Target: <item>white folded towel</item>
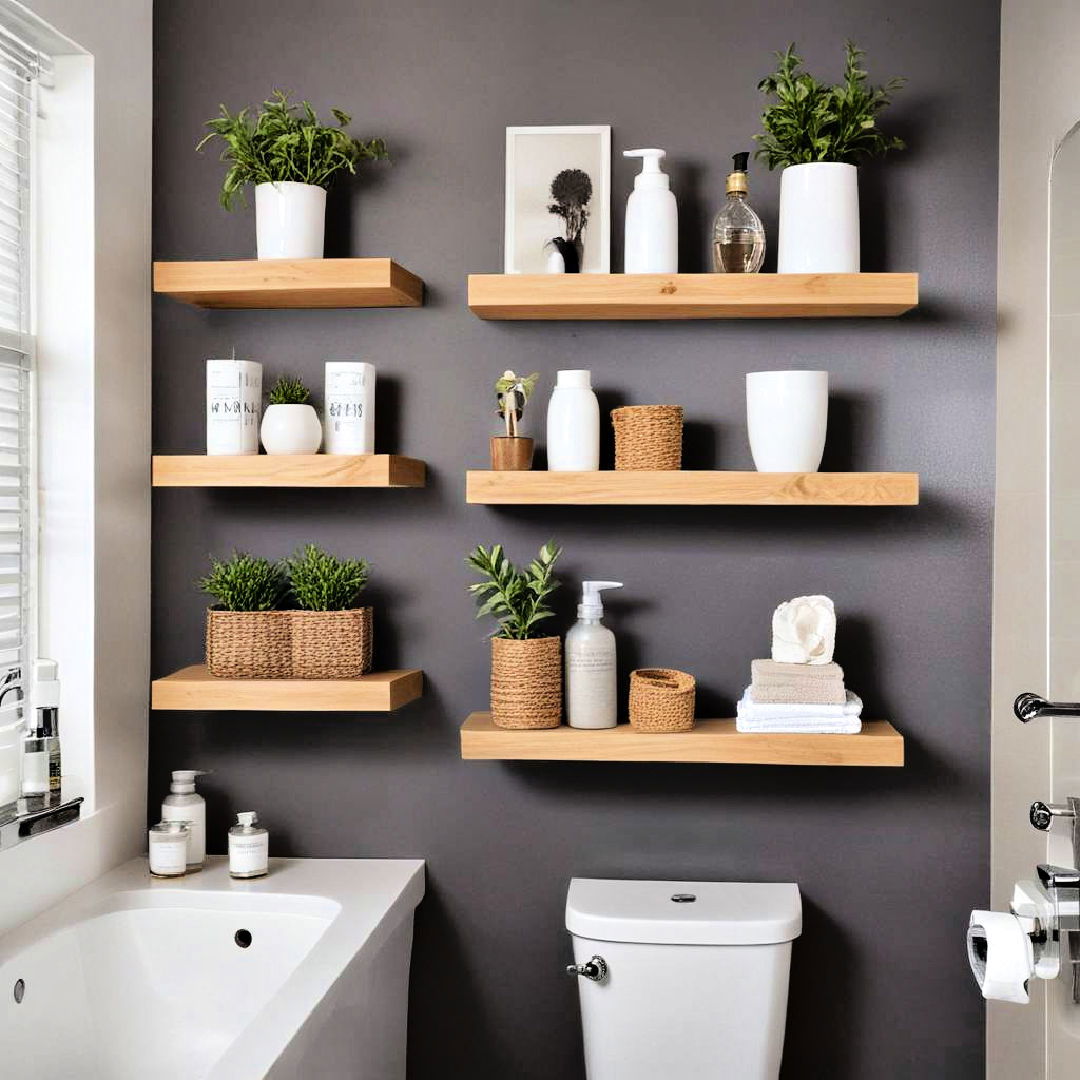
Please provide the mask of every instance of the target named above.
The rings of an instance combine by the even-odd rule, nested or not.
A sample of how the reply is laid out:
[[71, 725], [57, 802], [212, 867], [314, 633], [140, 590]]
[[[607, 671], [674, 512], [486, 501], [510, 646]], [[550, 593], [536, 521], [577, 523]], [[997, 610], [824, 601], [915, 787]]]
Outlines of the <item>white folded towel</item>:
[[861, 714], [863, 702], [853, 691], [847, 691], [845, 705], [833, 705], [782, 703], [760, 703], [753, 701], [749, 686], [737, 705], [736, 731], [747, 733], [858, 734], [861, 730]]

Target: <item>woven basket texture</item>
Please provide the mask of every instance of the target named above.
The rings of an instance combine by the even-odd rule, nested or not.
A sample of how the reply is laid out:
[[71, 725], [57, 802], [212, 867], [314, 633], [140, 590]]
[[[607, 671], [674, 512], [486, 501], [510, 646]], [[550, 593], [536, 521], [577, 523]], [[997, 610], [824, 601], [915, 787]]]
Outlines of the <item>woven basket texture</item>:
[[498, 727], [513, 729], [540, 729], [559, 727], [562, 716], [562, 657], [561, 638], [555, 637], [520, 640], [495, 637], [491, 639], [491, 668], [490, 701], [493, 724]]
[[288, 678], [291, 673], [290, 638], [290, 613], [278, 611], [258, 612], [233, 612], [210, 609], [207, 613], [206, 634], [206, 662], [209, 673], [214, 677], [235, 679]]
[[371, 669], [373, 640], [373, 609], [369, 607], [340, 611], [290, 611], [292, 677], [299, 679], [349, 679], [368, 673]]
[[641, 669], [631, 672], [629, 703], [629, 715], [631, 727], [638, 731], [652, 733], [689, 731], [694, 727], [696, 682], [693, 676], [673, 669]]
[[615, 435], [615, 470], [677, 470], [681, 469], [682, 451], [683, 411], [681, 406], [654, 405], [650, 406], [627, 406], [615, 409], [611, 414]]

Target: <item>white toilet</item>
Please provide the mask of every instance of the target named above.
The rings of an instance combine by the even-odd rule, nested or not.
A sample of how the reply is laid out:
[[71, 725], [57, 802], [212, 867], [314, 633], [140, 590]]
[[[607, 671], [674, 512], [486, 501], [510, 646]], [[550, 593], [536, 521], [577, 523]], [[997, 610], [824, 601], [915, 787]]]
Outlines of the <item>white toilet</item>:
[[566, 907], [566, 926], [573, 938], [575, 965], [567, 970], [578, 975], [587, 1079], [594, 1080], [776, 1080], [780, 1071], [785, 1026], [791, 943], [801, 932], [801, 898], [796, 884], [597, 880], [574, 878], [570, 884]]

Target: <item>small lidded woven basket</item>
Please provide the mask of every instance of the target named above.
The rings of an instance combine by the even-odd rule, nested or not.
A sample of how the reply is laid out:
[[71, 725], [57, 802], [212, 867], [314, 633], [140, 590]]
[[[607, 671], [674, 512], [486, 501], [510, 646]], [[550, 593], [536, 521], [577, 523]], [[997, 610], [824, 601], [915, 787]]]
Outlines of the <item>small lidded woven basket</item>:
[[373, 609], [369, 607], [339, 611], [321, 611], [299, 610], [287, 612], [291, 618], [291, 675], [297, 679], [343, 679], [354, 678], [370, 672], [372, 663], [373, 629]]
[[206, 634], [206, 661], [209, 674], [214, 677], [231, 679], [288, 678], [291, 674], [290, 639], [290, 613], [278, 611], [238, 612], [211, 609], [207, 611]]
[[649, 405], [645, 406], [625, 406], [613, 410], [611, 416], [615, 434], [615, 470], [677, 470], [681, 468], [682, 450], [683, 410], [681, 406], [667, 405]]
[[640, 669], [632, 672], [630, 678], [629, 711], [630, 725], [634, 730], [651, 733], [690, 731], [694, 727], [696, 682], [692, 675], [672, 669]]

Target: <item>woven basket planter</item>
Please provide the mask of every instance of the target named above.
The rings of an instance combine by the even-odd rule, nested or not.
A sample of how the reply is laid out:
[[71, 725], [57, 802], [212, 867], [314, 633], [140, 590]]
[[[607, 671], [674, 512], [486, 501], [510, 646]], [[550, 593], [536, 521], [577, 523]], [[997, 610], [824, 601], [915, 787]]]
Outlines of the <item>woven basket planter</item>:
[[615, 435], [615, 470], [677, 470], [681, 469], [682, 449], [683, 411], [681, 406], [663, 405], [619, 407], [611, 412]]
[[297, 679], [353, 679], [370, 671], [372, 662], [373, 627], [372, 607], [364, 607], [342, 611], [315, 611], [299, 610], [289, 611], [291, 631], [291, 676]]
[[291, 675], [290, 612], [234, 612], [210, 609], [207, 613], [206, 634], [206, 664], [211, 676], [230, 679], [287, 678]]
[[694, 726], [696, 680], [690, 675], [673, 669], [642, 669], [631, 672], [629, 703], [630, 726], [637, 731], [654, 733], [690, 731]]
[[496, 727], [512, 729], [540, 729], [559, 727], [562, 716], [562, 657], [561, 638], [555, 637], [519, 640], [496, 637], [491, 639], [491, 665], [490, 704], [493, 722]]

